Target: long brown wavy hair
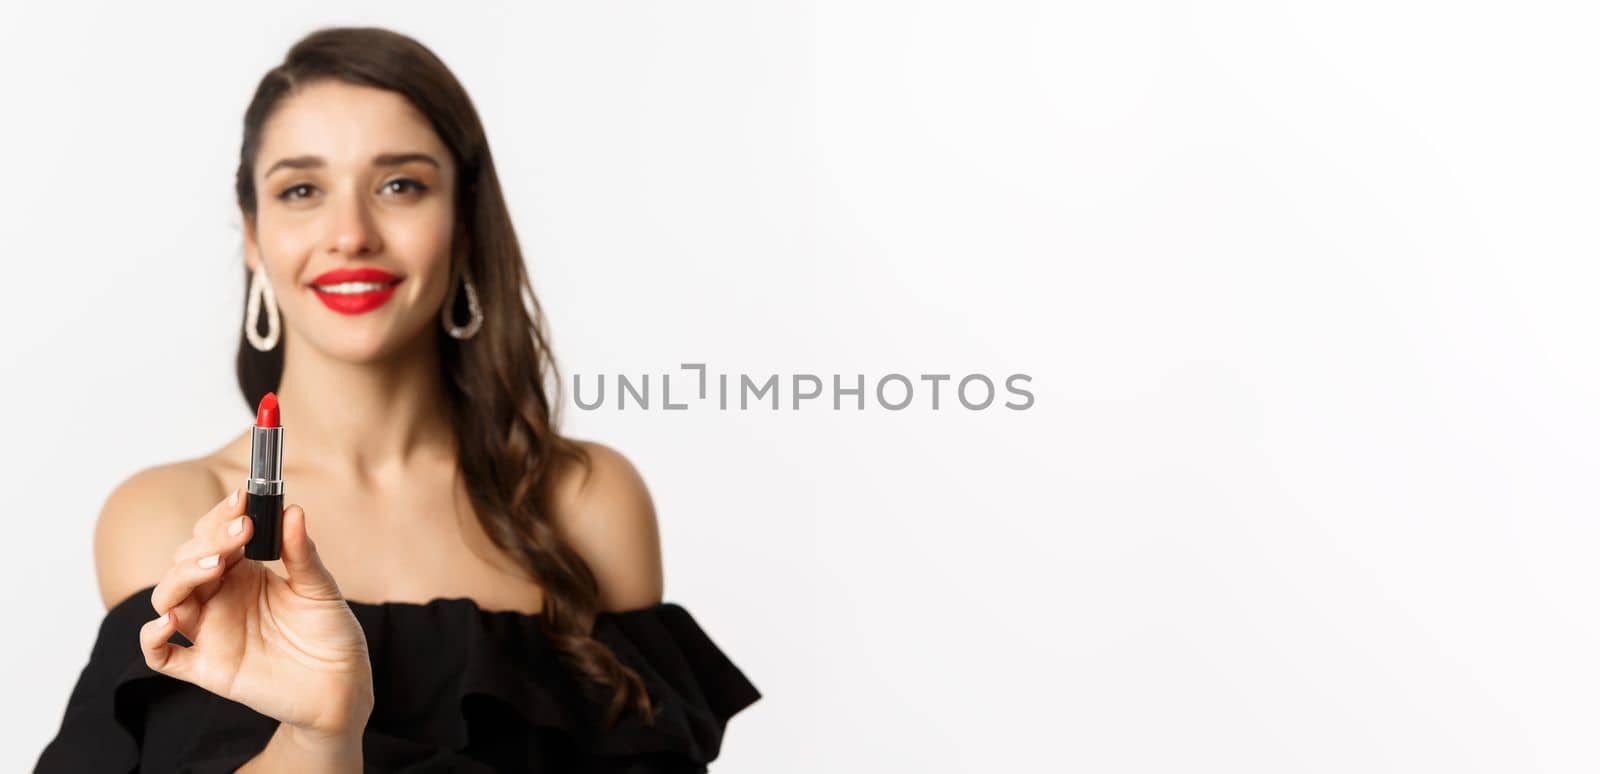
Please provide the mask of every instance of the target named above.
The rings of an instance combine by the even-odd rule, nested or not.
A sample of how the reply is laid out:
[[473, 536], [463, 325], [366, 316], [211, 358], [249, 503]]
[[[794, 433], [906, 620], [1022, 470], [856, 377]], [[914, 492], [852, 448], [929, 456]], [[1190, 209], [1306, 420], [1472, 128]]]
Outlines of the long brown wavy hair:
[[[246, 111], [235, 187], [241, 214], [253, 221], [258, 203], [253, 176], [263, 125], [282, 100], [313, 82], [330, 79], [391, 91], [406, 97], [428, 120], [457, 163], [456, 239], [468, 239], [467, 266], [479, 294], [484, 322], [476, 337], [458, 342], [433, 325], [447, 378], [445, 388], [458, 443], [458, 462], [479, 520], [492, 541], [520, 562], [545, 593], [539, 624], [570, 669], [614, 690], [606, 718], [613, 725], [630, 704], [650, 724], [655, 715], [642, 679], [589, 634], [599, 608], [597, 582], [585, 561], [560, 538], [550, 523], [554, 473], [568, 463], [578, 463], [587, 477], [591, 462], [583, 447], [557, 433], [559, 402], [552, 404], [545, 380], [559, 401], [559, 373], [543, 332], [544, 316], [529, 280], [480, 119], [466, 91], [437, 55], [414, 39], [384, 28], [317, 29], [293, 45], [283, 62], [265, 73]], [[236, 367], [239, 386], [251, 410], [267, 392], [276, 390], [282, 374], [286, 341], [266, 353], [253, 348], [241, 331]], [[455, 291], [451, 319], [462, 320], [469, 313]]]

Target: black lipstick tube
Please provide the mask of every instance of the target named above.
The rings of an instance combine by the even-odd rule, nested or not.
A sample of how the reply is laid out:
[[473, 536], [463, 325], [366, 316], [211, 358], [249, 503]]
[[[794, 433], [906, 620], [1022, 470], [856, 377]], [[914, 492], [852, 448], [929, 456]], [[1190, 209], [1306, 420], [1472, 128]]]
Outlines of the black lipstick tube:
[[252, 426], [250, 476], [246, 483], [246, 510], [255, 530], [245, 549], [246, 558], [264, 561], [280, 559], [284, 489], [282, 477], [283, 426], [268, 427]]

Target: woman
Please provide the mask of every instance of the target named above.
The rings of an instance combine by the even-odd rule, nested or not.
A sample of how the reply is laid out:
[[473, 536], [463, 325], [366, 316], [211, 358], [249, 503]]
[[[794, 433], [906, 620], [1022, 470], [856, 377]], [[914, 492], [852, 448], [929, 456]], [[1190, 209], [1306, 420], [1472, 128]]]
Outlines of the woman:
[[249, 432], [206, 457], [140, 471], [110, 494], [96, 529], [96, 567], [108, 612], [57, 736], [41, 755], [38, 771], [540, 771], [705, 772], [730, 717], [761, 696], [682, 608], [665, 602], [656, 521], [648, 491], [627, 459], [605, 446], [561, 437], [544, 379], [555, 370], [482, 127], [468, 96], [443, 63], [416, 41], [385, 30], [344, 28], [313, 32], [263, 78], [245, 116], [236, 193], [244, 224], [248, 311], [237, 359], [238, 382], [249, 406], [275, 391], [289, 435], [283, 475], [294, 503], [282, 513], [281, 559], [263, 562], [243, 557], [255, 529], [245, 509]]

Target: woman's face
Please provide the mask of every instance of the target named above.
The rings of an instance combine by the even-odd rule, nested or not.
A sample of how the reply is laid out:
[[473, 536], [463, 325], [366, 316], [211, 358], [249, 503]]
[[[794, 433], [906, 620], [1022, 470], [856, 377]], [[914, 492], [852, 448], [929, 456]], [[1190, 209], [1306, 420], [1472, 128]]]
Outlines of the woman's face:
[[[377, 360], [401, 350], [434, 324], [449, 288], [454, 223], [454, 161], [425, 118], [401, 94], [328, 80], [308, 86], [283, 101], [265, 124], [253, 174], [258, 199], [255, 219], [245, 216], [247, 268], [252, 271], [262, 264], [281, 310], [285, 338], [292, 336], [331, 357], [354, 362]], [[377, 270], [363, 276], [349, 270]], [[387, 289], [373, 291], [375, 281]]]

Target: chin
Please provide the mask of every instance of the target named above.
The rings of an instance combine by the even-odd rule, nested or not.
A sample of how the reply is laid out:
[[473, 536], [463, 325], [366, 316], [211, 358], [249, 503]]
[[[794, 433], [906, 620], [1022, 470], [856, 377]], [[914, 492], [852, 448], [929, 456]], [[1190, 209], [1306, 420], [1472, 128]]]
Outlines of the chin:
[[351, 363], [370, 363], [384, 360], [404, 350], [412, 337], [404, 336], [398, 331], [387, 327], [375, 328], [368, 330], [324, 331], [310, 339], [311, 346], [330, 358]]

